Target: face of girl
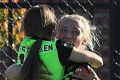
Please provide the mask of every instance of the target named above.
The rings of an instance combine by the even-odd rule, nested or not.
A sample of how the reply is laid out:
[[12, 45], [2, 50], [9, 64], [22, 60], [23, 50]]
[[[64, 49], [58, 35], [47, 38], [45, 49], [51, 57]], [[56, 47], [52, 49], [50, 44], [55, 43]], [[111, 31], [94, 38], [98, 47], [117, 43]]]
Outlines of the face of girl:
[[82, 44], [83, 40], [83, 33], [82, 28], [84, 25], [81, 21], [69, 19], [65, 19], [67, 20], [62, 21], [60, 24], [58, 31], [58, 38], [66, 42], [70, 43], [76, 47], [76, 48], [80, 48], [78, 47]]

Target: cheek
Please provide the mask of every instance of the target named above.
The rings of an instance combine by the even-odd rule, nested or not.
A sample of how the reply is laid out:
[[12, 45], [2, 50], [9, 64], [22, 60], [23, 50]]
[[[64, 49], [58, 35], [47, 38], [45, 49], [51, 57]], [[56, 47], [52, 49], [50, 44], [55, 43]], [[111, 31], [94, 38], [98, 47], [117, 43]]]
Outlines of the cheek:
[[79, 42], [81, 42], [78, 38], [75, 42], [75, 47], [79, 47], [81, 43]]
[[83, 40], [81, 36], [80, 36], [76, 38], [75, 42], [75, 46], [78, 47], [81, 45]]
[[64, 33], [60, 32], [57, 33], [57, 38], [64, 38]]

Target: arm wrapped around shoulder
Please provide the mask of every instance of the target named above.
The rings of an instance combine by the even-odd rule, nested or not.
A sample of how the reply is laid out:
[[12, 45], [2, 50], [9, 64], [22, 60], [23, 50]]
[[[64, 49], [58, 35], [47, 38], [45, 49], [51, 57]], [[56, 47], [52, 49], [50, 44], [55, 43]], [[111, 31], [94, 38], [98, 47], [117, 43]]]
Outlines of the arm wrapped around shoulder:
[[17, 80], [17, 78], [21, 69], [21, 65], [13, 64], [11, 65], [6, 69], [4, 73], [5, 77], [9, 80]]
[[96, 68], [103, 66], [103, 61], [102, 57], [93, 52], [86, 50], [78, 50], [78, 49], [74, 47], [69, 58], [71, 60], [75, 62], [87, 62], [91, 64], [91, 66], [95, 67]]

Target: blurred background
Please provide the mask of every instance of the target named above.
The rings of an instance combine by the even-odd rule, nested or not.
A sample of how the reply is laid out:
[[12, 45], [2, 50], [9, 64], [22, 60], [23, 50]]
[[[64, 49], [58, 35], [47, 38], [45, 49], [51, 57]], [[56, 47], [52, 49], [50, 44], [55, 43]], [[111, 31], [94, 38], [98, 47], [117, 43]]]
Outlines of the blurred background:
[[79, 14], [84, 16], [91, 21], [93, 25], [95, 25], [99, 34], [98, 39], [100, 40], [100, 44], [102, 45], [96, 47], [96, 51], [98, 51], [102, 56], [104, 61], [104, 65], [101, 67], [95, 70], [98, 75], [101, 79], [102, 80], [120, 80], [120, 1], [118, 0], [0, 0], [0, 80], [7, 80], [4, 75], [4, 70], [12, 64], [15, 63], [17, 55], [17, 51], [19, 46], [19, 44], [24, 37], [24, 33], [22, 23], [22, 21], [27, 10], [33, 6], [37, 4], [47, 4], [54, 8], [56, 14], [58, 19], [63, 15], [66, 14]]

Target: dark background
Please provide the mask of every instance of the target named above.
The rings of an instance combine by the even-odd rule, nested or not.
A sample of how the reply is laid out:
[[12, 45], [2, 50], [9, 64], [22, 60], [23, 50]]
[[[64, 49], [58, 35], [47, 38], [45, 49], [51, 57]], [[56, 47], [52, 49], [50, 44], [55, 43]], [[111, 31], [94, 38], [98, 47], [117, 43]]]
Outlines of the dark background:
[[[93, 24], [97, 27], [98, 31], [100, 31], [100, 37], [97, 38], [100, 40], [101, 46], [95, 48], [102, 56], [104, 61], [104, 65], [100, 68], [95, 70], [98, 75], [101, 79], [102, 80], [119, 80], [120, 74], [120, 56], [119, 58], [120, 50], [120, 1], [118, 0], [77, 0], [80, 3], [79, 4], [76, 2], [76, 0], [25, 0], [13, 0], [17, 2], [16, 3], [12, 2], [12, 0], [7, 1], [9, 2], [0, 2], [0, 9], [5, 8], [9, 9], [8, 15], [10, 18], [14, 18], [12, 16], [13, 14], [11, 10], [14, 9], [25, 8], [27, 9], [34, 5], [39, 4], [47, 4], [53, 7], [58, 18], [59, 18], [66, 13], [69, 14], [77, 13], [84, 16], [89, 19], [90, 19]], [[15, 59], [16, 61], [16, 53], [12, 46], [12, 45], [14, 42], [14, 37], [12, 37], [13, 33], [12, 34], [13, 28], [14, 27], [12, 24], [14, 21], [10, 19], [8, 19], [8, 30], [9, 34], [8, 37], [8, 45], [6, 45], [2, 48], [0, 48], [0, 80], [5, 80], [4, 73], [4, 71], [6, 68], [7, 67], [13, 63], [14, 62], [10, 59]], [[65, 3], [66, 1], [68, 5], [69, 3], [69, 6], [68, 7]], [[87, 10], [86, 12], [83, 8], [84, 7]], [[5, 55], [7, 54], [10, 58], [9, 58]], [[82, 7], [78, 5], [81, 5], [84, 6]], [[93, 4], [92, 6], [90, 3], [90, 2]], [[2, 27], [1, 24], [0, 27]], [[17, 6], [19, 5], [20, 7]], [[2, 23], [1, 21], [0, 24]]]

